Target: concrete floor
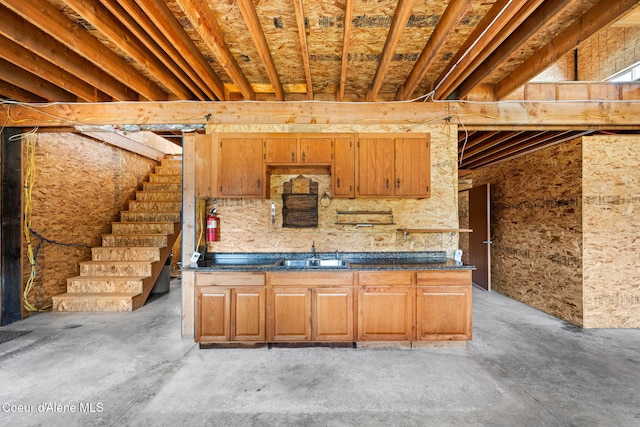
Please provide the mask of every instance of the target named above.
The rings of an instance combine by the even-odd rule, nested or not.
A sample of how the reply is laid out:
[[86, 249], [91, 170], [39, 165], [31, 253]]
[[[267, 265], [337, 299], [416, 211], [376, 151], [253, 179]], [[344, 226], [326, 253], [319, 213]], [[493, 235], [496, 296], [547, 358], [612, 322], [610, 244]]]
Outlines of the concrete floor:
[[640, 426], [640, 330], [582, 330], [501, 295], [474, 289], [474, 339], [464, 348], [381, 349], [200, 349], [189, 339], [180, 337], [180, 280], [172, 280], [171, 291], [155, 299], [133, 313], [43, 313], [0, 329], [33, 331], [0, 346], [0, 425], [99, 426], [404, 426]]

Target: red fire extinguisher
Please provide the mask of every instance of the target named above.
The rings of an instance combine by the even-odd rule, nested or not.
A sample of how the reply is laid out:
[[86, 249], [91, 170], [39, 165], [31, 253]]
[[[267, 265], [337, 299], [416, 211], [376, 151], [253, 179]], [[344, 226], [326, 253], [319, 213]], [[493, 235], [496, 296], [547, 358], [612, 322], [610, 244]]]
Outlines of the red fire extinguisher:
[[206, 224], [206, 242], [212, 242], [219, 241], [219, 234], [220, 218], [216, 214], [216, 210], [215, 207], [207, 217]]

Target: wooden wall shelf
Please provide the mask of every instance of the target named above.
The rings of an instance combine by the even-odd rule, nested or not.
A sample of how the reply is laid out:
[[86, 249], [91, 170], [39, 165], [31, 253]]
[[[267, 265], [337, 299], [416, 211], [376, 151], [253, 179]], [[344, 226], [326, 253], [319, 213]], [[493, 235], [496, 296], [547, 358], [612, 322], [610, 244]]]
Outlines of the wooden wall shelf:
[[447, 233], [447, 232], [451, 233], [458, 232], [471, 232], [474, 230], [470, 229], [415, 229], [399, 228], [401, 229], [397, 229], [397, 231], [407, 233]]

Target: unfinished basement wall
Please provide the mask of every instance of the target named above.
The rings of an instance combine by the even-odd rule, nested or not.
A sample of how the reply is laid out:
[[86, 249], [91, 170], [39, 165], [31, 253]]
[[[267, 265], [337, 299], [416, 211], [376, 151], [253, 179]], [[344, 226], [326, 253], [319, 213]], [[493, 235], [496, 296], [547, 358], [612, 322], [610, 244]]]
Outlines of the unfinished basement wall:
[[622, 70], [640, 61], [640, 27], [627, 27], [619, 28], [613, 27], [599, 32], [584, 42], [579, 48], [578, 61], [578, 79], [584, 81], [601, 81]]
[[583, 138], [583, 219], [584, 241], [583, 257], [584, 271], [584, 328], [640, 328], [640, 136], [612, 136], [600, 135]]
[[[33, 248], [36, 253], [36, 278], [28, 299], [30, 303], [40, 310], [51, 306], [51, 296], [66, 292], [66, 279], [79, 274], [79, 262], [91, 259], [90, 247], [101, 246], [101, 235], [111, 231], [111, 222], [119, 220], [119, 212], [127, 207], [127, 201], [132, 198], [143, 180], [153, 169], [157, 162], [133, 153], [73, 133], [40, 133], [37, 138], [35, 157], [36, 176], [31, 204], [32, 208], [32, 230], [44, 238], [57, 243], [45, 242], [34, 234], [30, 236]], [[30, 272], [29, 265], [25, 253], [24, 258], [25, 284]]]
[[[445, 250], [450, 257], [458, 245], [458, 235], [449, 238], [448, 234], [434, 233], [411, 233], [405, 239], [403, 233], [397, 232], [398, 228], [422, 229], [429, 228], [458, 228], [457, 181], [456, 155], [457, 151], [457, 127], [445, 124], [436, 126], [416, 125], [411, 127], [401, 126], [333, 126], [322, 130], [326, 132], [358, 132], [362, 133], [397, 132], [425, 132], [431, 135], [431, 197], [422, 199], [379, 198], [363, 199], [319, 199], [317, 228], [282, 228], [282, 184], [298, 175], [272, 175], [271, 180], [271, 199], [214, 199], [209, 201], [209, 207], [215, 206], [221, 218], [221, 240], [210, 245], [210, 250], [216, 252], [271, 252], [275, 251], [294, 252], [309, 252], [313, 241], [318, 252], [351, 251], [406, 251]], [[337, 225], [337, 211], [392, 211], [395, 224], [366, 227], [357, 227], [353, 225]], [[211, 126], [210, 132], [282, 132], [288, 130], [280, 126], [257, 126], [245, 127], [229, 126]], [[319, 184], [319, 197], [324, 193], [331, 194], [330, 175], [304, 175]], [[276, 223], [272, 225], [270, 213], [272, 201], [276, 203]]]
[[[535, 152], [531, 154], [474, 171], [470, 178], [473, 186], [491, 183], [491, 191], [492, 289], [534, 307], [579, 326], [583, 326], [582, 252], [582, 145], [579, 139]], [[460, 224], [465, 224], [466, 219], [462, 218]], [[467, 211], [461, 209], [462, 216]]]

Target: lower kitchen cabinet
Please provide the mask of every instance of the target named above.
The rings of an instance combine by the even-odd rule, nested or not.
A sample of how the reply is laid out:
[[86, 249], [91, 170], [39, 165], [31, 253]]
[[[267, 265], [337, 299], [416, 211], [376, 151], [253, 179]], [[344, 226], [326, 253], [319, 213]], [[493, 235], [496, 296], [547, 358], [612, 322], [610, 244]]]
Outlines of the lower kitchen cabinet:
[[214, 286], [203, 286], [197, 288], [195, 337], [197, 341], [201, 342], [220, 341], [226, 341], [230, 340], [230, 320], [231, 308], [230, 300], [231, 289]]
[[436, 272], [418, 272], [417, 277], [417, 296], [416, 300], [417, 326], [417, 340], [470, 340], [472, 336], [472, 304], [471, 271], [438, 271]]
[[265, 318], [265, 290], [263, 286], [262, 288], [244, 288], [232, 289], [231, 320], [231, 341], [265, 341], [266, 337]]
[[328, 287], [314, 289], [312, 294], [313, 332], [312, 339], [315, 341], [354, 341], [354, 319], [353, 288], [338, 288]]
[[270, 283], [268, 317], [268, 335], [270, 341], [354, 341], [354, 331], [353, 272], [317, 272], [290, 272], [274, 273], [270, 275]]
[[359, 329], [358, 336], [359, 340], [386, 341], [394, 340], [411, 341], [413, 333], [412, 287], [397, 287], [387, 286], [385, 287], [369, 287], [361, 288], [359, 292]]
[[196, 314], [195, 335], [196, 341], [204, 343], [210, 342], [233, 341], [266, 341], [266, 293], [264, 285], [264, 274], [242, 273], [204, 273], [196, 275]]
[[390, 271], [386, 272], [359, 272], [358, 317], [358, 339], [376, 341], [410, 341], [413, 337], [413, 297], [414, 291], [413, 282], [414, 272], [408, 271]]
[[203, 343], [228, 342], [341, 342], [364, 341], [437, 341], [470, 340], [472, 336], [472, 295], [470, 270], [430, 270], [420, 271], [398, 270], [374, 271], [315, 271], [246, 272], [242, 273], [214, 272], [196, 273], [196, 341]]
[[307, 288], [274, 287], [270, 290], [269, 313], [269, 341], [307, 341], [311, 339], [311, 290]]

